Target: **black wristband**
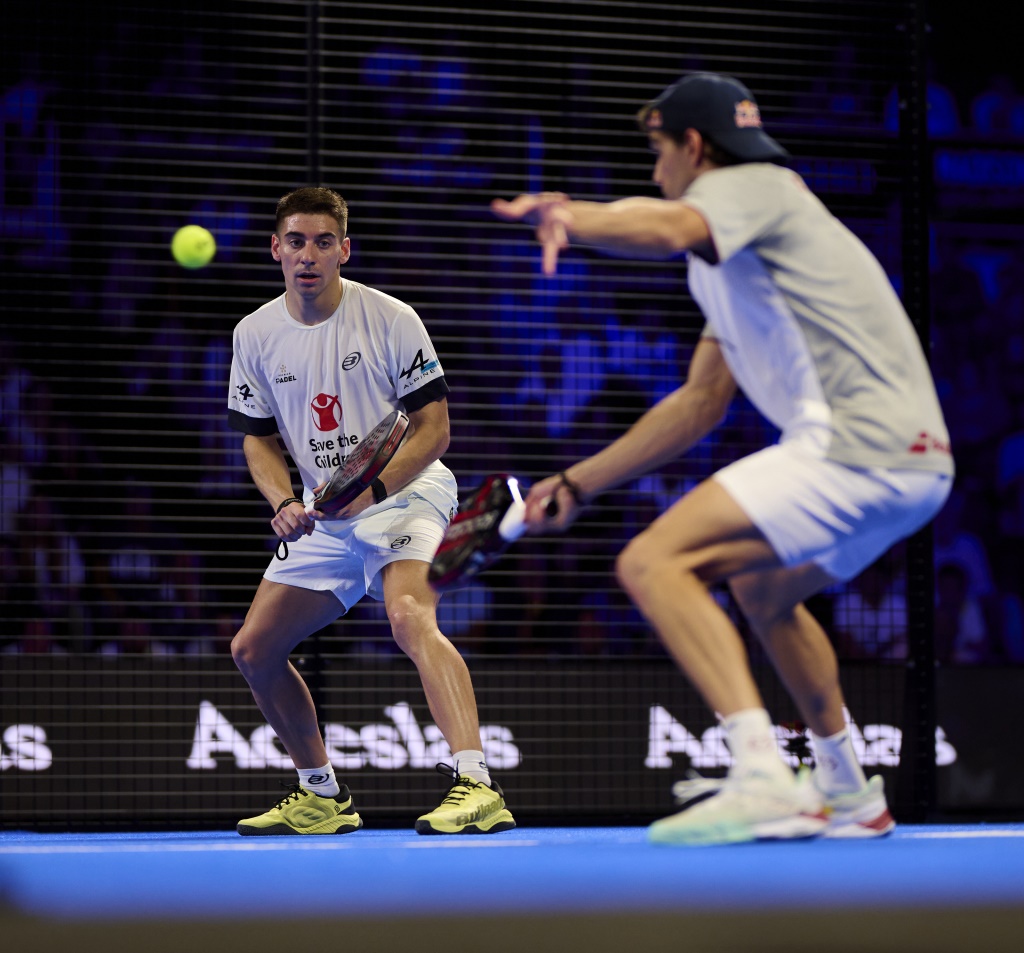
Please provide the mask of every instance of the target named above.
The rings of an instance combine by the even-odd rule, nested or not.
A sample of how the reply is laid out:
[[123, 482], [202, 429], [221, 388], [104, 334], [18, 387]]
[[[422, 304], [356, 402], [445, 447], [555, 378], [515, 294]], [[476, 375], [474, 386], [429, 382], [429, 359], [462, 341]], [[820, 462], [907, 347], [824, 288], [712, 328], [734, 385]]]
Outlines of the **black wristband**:
[[275, 512], [275, 515], [280, 513], [282, 509], [293, 502], [303, 504], [302, 500], [293, 496], [285, 499], [279, 504]]
[[376, 478], [372, 481], [370, 486], [375, 504], [383, 502], [388, 496], [388, 492], [384, 484], [379, 478]]
[[562, 484], [570, 493], [577, 505], [581, 506], [585, 505], [585, 501], [582, 492], [579, 487], [570, 480], [566, 475], [564, 471], [557, 473]]

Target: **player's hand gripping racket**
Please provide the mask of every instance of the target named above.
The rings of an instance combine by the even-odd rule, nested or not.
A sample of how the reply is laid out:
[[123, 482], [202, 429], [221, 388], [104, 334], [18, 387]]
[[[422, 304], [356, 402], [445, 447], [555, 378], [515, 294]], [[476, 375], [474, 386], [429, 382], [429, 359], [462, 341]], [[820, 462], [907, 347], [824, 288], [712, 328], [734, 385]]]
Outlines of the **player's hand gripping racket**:
[[[327, 515], [336, 514], [346, 507], [370, 486], [394, 455], [407, 431], [410, 420], [402, 411], [395, 409], [366, 435], [355, 451], [347, 455], [343, 464], [334, 471], [329, 479], [315, 494], [312, 501], [306, 506], [307, 515], [312, 515], [317, 511]], [[277, 552], [278, 559], [286, 559], [288, 554], [287, 542], [281, 539]]]

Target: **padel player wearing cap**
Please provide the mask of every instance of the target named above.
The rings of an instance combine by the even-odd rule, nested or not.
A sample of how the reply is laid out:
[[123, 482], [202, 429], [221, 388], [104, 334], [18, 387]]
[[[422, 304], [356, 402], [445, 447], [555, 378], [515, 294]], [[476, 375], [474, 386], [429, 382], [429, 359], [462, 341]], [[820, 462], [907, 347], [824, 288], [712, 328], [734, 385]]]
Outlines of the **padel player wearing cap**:
[[[686, 76], [641, 110], [637, 118], [656, 156], [653, 178], [665, 198], [634, 197], [608, 203], [573, 201], [561, 193], [531, 194], [491, 204], [495, 215], [535, 226], [547, 273], [554, 272], [560, 252], [574, 241], [625, 256], [665, 260], [686, 252], [689, 286], [707, 321], [682, 387], [649, 410], [625, 434], [591, 457], [533, 486], [526, 503], [532, 532], [566, 528], [582, 502], [684, 453], [720, 423], [738, 387], [781, 432], [780, 442], [727, 466], [684, 496], [627, 545], [616, 562], [618, 579], [724, 727], [734, 763], [715, 794], [653, 824], [648, 835], [657, 843], [712, 844], [771, 838], [879, 836], [893, 828], [880, 777], [866, 780], [847, 731], [836, 656], [824, 631], [802, 602], [838, 580], [850, 579], [937, 514], [948, 494], [953, 472], [948, 436], [925, 357], [911, 323], [877, 260], [783, 164], [788, 154], [763, 131], [758, 107], [750, 90], [733, 78], [707, 73]], [[739, 632], [709, 593], [708, 584], [725, 579], [810, 729], [816, 765], [812, 777], [794, 776], [780, 755], [775, 732], [752, 675]], [[559, 504], [558, 516], [546, 517], [543, 504], [554, 493]]]
[[[345, 613], [366, 594], [384, 602], [395, 641], [418, 668], [431, 715], [453, 752], [452, 786], [440, 807], [415, 821], [419, 833], [494, 833], [516, 826], [484, 761], [473, 687], [465, 661], [436, 626], [436, 594], [427, 583], [427, 569], [456, 505], [456, 480], [439, 459], [449, 444], [448, 385], [424, 325], [413, 309], [399, 300], [339, 275], [350, 254], [346, 202], [333, 190], [316, 187], [293, 191], [278, 202], [270, 253], [282, 266], [286, 291], [240, 321], [234, 333], [228, 416], [232, 427], [242, 432], [245, 455], [253, 481], [274, 510], [271, 527], [289, 545], [287, 558], [271, 560], [231, 649], [260, 709], [295, 764], [299, 783], [267, 813], [240, 821], [237, 830], [246, 835], [349, 833], [363, 826], [346, 786], [336, 780], [308, 689], [288, 656], [302, 640]], [[404, 409], [411, 421], [407, 437], [373, 485], [337, 514], [307, 513], [304, 504], [363, 437], [394, 409]], [[295, 495], [280, 438], [302, 476], [304, 500]]]

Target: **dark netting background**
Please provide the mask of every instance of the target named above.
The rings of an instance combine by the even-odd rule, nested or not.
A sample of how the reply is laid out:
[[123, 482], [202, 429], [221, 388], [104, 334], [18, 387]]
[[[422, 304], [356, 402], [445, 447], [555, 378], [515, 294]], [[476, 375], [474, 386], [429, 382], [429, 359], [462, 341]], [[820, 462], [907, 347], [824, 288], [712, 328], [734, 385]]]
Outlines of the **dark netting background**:
[[[282, 289], [268, 246], [275, 199], [300, 184], [327, 183], [348, 198], [353, 254], [344, 274], [410, 302], [430, 330], [451, 387], [452, 445], [445, 459], [465, 491], [493, 470], [536, 479], [594, 451], [682, 382], [702, 321], [685, 288], [685, 265], [634, 263], [579, 250], [565, 256], [556, 279], [544, 279], [529, 231], [495, 221], [486, 210], [490, 198], [551, 187], [596, 200], [656, 192], [634, 110], [687, 69], [737, 74], [757, 93], [765, 120], [814, 190], [876, 253], [920, 324], [923, 301], [920, 14], [917, 3], [780, 1], [767, 12], [738, 4], [508, 2], [487, 13], [470, 4], [243, 2], [185, 3], [169, 8], [129, 2], [75, 7], [57, 19], [23, 5], [5, 15], [2, 213], [2, 435], [3, 439], [2, 822], [6, 825], [221, 824], [263, 809], [289, 767], [227, 651], [272, 550], [268, 508], [248, 479], [239, 438], [224, 421], [233, 324]], [[690, 764], [714, 774], [728, 758], [712, 719], [614, 583], [612, 561], [624, 542], [697, 481], [776, 436], [741, 399], [722, 427], [680, 462], [601, 497], [566, 538], [525, 540], [476, 585], [442, 600], [440, 625], [467, 657], [475, 680], [488, 759], [520, 817], [647, 817], [669, 808], [669, 784]], [[380, 605], [368, 601], [300, 647], [298, 661], [318, 700], [332, 757], [369, 821], [406, 823], [442, 790], [432, 766], [445, 755], [411, 664], [395, 650]], [[931, 699], [928, 678], [907, 677], [908, 650], [929, 666], [931, 585], [927, 540], [917, 540], [812, 604], [850, 665], [847, 686], [866, 763], [897, 782], [897, 803], [912, 812], [930, 798]], [[190, 221], [211, 229], [219, 245], [214, 263], [197, 272], [179, 268], [168, 253], [173, 231]], [[754, 645], [753, 661], [777, 720], [795, 718]], [[903, 762], [917, 768], [897, 775], [900, 725], [907, 729]]]

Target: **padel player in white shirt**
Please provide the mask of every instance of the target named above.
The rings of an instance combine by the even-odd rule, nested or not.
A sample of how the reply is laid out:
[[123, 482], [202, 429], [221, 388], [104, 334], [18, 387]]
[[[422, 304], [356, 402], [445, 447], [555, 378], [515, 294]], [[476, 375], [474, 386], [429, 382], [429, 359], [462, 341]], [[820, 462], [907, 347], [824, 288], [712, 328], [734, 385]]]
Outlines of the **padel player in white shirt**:
[[[230, 424], [242, 432], [246, 461], [256, 486], [274, 509], [271, 528], [287, 546], [287, 557], [272, 559], [242, 626], [232, 642], [232, 654], [262, 712], [299, 772], [297, 786], [266, 813], [240, 821], [237, 831], [243, 835], [349, 833], [363, 826], [346, 785], [338, 783], [324, 743], [311, 695], [287, 656], [302, 640], [337, 619], [366, 594], [383, 601], [395, 640], [418, 668], [430, 712], [453, 753], [452, 785], [441, 806], [416, 820], [419, 833], [495, 833], [516, 826], [484, 761], [473, 685], [464, 659], [436, 626], [436, 595], [427, 582], [427, 569], [456, 505], [455, 477], [438, 459], [448, 446], [447, 386], [440, 363], [421, 320], [410, 307], [389, 296], [339, 275], [351, 252], [345, 201], [333, 190], [310, 186], [285, 195], [278, 204], [271, 253], [282, 266], [286, 292], [242, 320], [235, 329], [228, 411]], [[411, 423], [404, 441], [370, 488], [333, 516], [306, 512], [314, 491], [374, 427], [394, 409], [405, 409]], [[294, 493], [280, 438], [299, 471], [303, 484], [301, 498]]]
[[[534, 485], [527, 499], [527, 520], [534, 532], [567, 527], [582, 501], [683, 454], [721, 421], [738, 387], [783, 432], [779, 443], [731, 464], [684, 496], [627, 546], [616, 563], [619, 580], [708, 705], [722, 720], [734, 764], [715, 793], [652, 825], [648, 836], [659, 844], [711, 844], [774, 838], [880, 836], [894, 828], [879, 776], [866, 780], [847, 731], [836, 655], [824, 631], [802, 604], [807, 597], [854, 575], [935, 516], [949, 492], [953, 468], [947, 433], [926, 360], [907, 316], [875, 258], [807, 189], [798, 176], [781, 167], [787, 153], [763, 131], [757, 104], [749, 90], [734, 78], [705, 73], [685, 77], [641, 110], [638, 118], [657, 157], [653, 176], [665, 199], [638, 197], [607, 203], [573, 201], [557, 192], [493, 201], [495, 215], [535, 225], [546, 272], [554, 272], [559, 252], [574, 241], [625, 256], [665, 259], [689, 252], [689, 284], [708, 321], [683, 387], [651, 408], [626, 434], [592, 457]], [[707, 590], [716, 581], [725, 580], [808, 726], [816, 764], [812, 779], [796, 777], [780, 756], [777, 735], [754, 680], [739, 632]], [[546, 516], [546, 503], [554, 494], [559, 514]]]

